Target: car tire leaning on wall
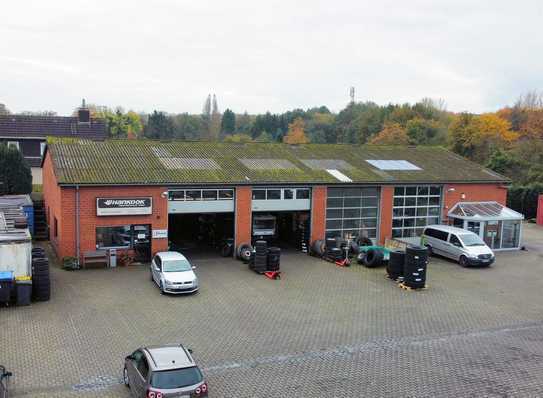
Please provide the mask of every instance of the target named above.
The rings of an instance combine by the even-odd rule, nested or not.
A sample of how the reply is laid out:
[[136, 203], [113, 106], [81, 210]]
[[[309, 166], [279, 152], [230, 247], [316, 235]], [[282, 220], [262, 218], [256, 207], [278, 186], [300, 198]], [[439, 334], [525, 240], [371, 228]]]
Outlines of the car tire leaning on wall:
[[322, 257], [326, 250], [325, 240], [315, 240], [311, 246], [311, 254], [317, 257]]

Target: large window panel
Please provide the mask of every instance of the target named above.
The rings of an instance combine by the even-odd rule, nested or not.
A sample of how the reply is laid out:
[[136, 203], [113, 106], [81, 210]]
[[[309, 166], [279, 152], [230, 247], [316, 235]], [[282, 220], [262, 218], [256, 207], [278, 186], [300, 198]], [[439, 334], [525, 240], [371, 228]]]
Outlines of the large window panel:
[[402, 186], [394, 188], [393, 209], [393, 225], [392, 236], [396, 238], [420, 236], [425, 226], [433, 224], [439, 224], [441, 212], [441, 194], [442, 190], [441, 186], [420, 185], [418, 186]]
[[372, 187], [363, 188], [357, 187], [350, 187], [346, 188], [329, 188], [327, 192], [326, 231], [326, 236], [330, 237], [363, 236], [375, 239], [377, 235], [379, 196], [379, 189]]

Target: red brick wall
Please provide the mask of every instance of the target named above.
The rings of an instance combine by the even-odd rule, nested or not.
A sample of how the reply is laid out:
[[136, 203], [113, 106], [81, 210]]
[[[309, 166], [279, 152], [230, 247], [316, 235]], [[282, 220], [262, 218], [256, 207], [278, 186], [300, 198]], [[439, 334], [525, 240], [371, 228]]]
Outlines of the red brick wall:
[[379, 243], [384, 244], [386, 238], [390, 238], [392, 234], [392, 214], [393, 202], [394, 186], [381, 186], [380, 207], [380, 215], [379, 238]]
[[247, 186], [242, 186], [240, 187], [236, 187], [235, 204], [235, 247], [237, 248], [239, 244], [246, 243], [251, 243], [252, 217], [252, 188]]
[[[50, 152], [47, 151], [42, 170], [43, 176], [43, 194], [45, 207], [45, 211], [49, 227], [49, 239], [54, 250], [59, 254], [59, 243], [60, 239], [63, 235], [61, 217], [62, 213], [61, 208], [61, 191], [57, 183], [57, 179], [54, 173]], [[54, 236], [54, 218], [57, 217], [58, 225], [57, 237]]]
[[[167, 198], [162, 198], [160, 194], [168, 189], [164, 187], [111, 187], [106, 186], [102, 187], [80, 187], [80, 207], [79, 211], [80, 217], [80, 255], [87, 251], [96, 250], [96, 226], [118, 226], [134, 224], [150, 224], [152, 229], [168, 229]], [[76, 256], [76, 187], [59, 187], [52, 166], [48, 153], [43, 166], [44, 176], [43, 188], [46, 212], [50, 211], [51, 216], [49, 221], [51, 242], [59, 257]], [[141, 196], [149, 196], [153, 198], [153, 211], [152, 215], [130, 216], [96, 216], [96, 197], [139, 197]], [[168, 239], [152, 239], [152, 253], [167, 250], [168, 244]], [[58, 237], [54, 238], [53, 223], [54, 216], [58, 222]]]
[[[503, 205], [506, 205], [507, 195], [507, 188], [500, 184], [448, 184], [443, 186], [443, 213], [442, 218], [445, 222], [448, 218], [448, 211], [457, 203], [461, 201], [467, 202], [480, 201], [495, 201]], [[453, 189], [455, 191], [448, 192]]]
[[311, 218], [311, 230], [310, 243], [316, 240], [320, 240], [325, 238], [326, 220], [326, 211], [327, 191], [327, 187], [323, 186], [317, 186], [312, 189]]

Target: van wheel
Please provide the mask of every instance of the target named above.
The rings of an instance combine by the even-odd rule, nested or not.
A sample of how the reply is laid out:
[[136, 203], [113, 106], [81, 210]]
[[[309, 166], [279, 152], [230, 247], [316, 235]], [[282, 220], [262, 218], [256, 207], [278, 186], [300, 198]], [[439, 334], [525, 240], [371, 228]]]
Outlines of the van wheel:
[[426, 247], [427, 249], [428, 257], [432, 257], [434, 255], [433, 250], [431, 246], [427, 245]]
[[123, 372], [123, 381], [125, 386], [128, 387], [129, 387], [129, 383], [128, 374], [126, 367], [124, 367]]
[[465, 256], [461, 256], [459, 260], [459, 264], [463, 267], [467, 267], [468, 266], [468, 262], [466, 257]]

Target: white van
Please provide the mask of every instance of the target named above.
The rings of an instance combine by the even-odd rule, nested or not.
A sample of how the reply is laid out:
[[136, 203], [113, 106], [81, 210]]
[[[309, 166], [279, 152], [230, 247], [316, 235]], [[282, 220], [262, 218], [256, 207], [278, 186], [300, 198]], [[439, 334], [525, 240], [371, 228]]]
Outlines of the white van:
[[474, 233], [464, 229], [443, 225], [430, 225], [425, 228], [421, 237], [421, 245], [427, 247], [430, 254], [435, 253], [452, 259], [459, 262], [464, 267], [475, 265], [485, 265], [489, 266], [494, 262], [495, 257], [492, 251], [479, 236]]

